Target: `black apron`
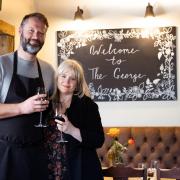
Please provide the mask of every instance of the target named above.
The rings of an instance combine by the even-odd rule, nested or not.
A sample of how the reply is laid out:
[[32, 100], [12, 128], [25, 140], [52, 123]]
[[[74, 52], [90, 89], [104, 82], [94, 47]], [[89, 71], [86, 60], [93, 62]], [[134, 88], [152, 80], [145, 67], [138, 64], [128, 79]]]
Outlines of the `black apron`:
[[[45, 151], [43, 148], [43, 128], [38, 128], [33, 125], [38, 124], [39, 120], [40, 113], [31, 113], [33, 114], [21, 115], [17, 116], [3, 119], [0, 120], [0, 180], [47, 180], [47, 156]], [[37, 78], [30, 78], [22, 76], [17, 74], [17, 62], [18, 64], [17, 51], [14, 54], [14, 65], [12, 78], [6, 98], [5, 103], [17, 103], [22, 102], [28, 98], [36, 94], [36, 88], [39, 86], [44, 86], [44, 84], [40, 67], [39, 62], [37, 61], [39, 77]]]

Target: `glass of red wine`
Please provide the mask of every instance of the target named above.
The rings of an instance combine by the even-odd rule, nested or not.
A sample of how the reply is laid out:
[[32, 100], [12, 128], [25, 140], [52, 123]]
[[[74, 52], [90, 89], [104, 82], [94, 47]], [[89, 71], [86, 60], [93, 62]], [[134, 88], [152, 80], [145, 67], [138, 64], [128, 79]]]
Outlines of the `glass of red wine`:
[[[65, 122], [65, 121], [61, 114], [60, 113], [60, 107], [61, 107], [59, 102], [53, 102], [53, 108], [54, 114], [53, 119], [56, 120], [56, 119], [61, 121], [64, 122]], [[60, 131], [60, 136], [59, 140], [55, 141], [58, 143], [63, 143], [68, 142], [68, 141], [64, 139], [63, 133], [64, 132]]]

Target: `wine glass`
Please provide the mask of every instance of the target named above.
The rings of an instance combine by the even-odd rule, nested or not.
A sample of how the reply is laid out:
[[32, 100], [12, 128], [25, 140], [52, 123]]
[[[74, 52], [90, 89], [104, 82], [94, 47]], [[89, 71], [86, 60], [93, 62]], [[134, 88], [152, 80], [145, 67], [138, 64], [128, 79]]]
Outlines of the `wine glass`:
[[159, 161], [157, 160], [151, 160], [151, 162], [150, 167], [154, 169], [158, 169], [159, 167]]
[[[36, 95], [42, 94], [46, 94], [46, 97], [45, 98], [41, 98], [41, 101], [44, 101], [48, 99], [48, 93], [46, 88], [44, 87], [38, 87], [36, 93], [38, 94]], [[39, 122], [37, 125], [33, 125], [36, 127], [44, 127], [42, 128], [47, 127], [47, 124], [43, 124], [42, 114], [42, 110], [40, 113], [40, 117]]]
[[150, 164], [150, 168], [148, 170], [148, 177], [156, 177], [157, 173], [157, 169], [159, 166], [159, 161], [157, 160], [151, 160]]
[[[64, 118], [62, 116], [59, 112], [60, 104], [59, 102], [53, 102], [53, 106], [54, 114], [53, 119], [56, 120], [56, 119], [61, 121], [64, 122], [65, 122]], [[68, 142], [68, 141], [64, 139], [63, 134], [62, 130], [61, 132], [60, 130], [60, 139], [55, 142], [59, 143], [63, 143]]]
[[146, 163], [140, 162], [142, 163], [138, 163], [138, 169], [146, 169], [147, 167]]
[[[138, 169], [146, 170], [147, 168], [147, 164], [142, 162], [141, 162], [139, 163], [138, 164]], [[140, 177], [140, 180], [143, 180], [143, 177]]]

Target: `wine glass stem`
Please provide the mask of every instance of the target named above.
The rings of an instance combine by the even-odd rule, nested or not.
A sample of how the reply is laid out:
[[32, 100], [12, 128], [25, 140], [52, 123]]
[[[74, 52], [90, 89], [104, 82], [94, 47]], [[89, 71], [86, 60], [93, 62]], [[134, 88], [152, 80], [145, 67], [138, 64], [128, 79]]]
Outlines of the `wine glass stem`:
[[58, 109], [56, 107], [55, 112], [55, 116], [59, 115], [58, 114]]
[[60, 133], [60, 139], [63, 140], [63, 134], [61, 130]]
[[42, 124], [42, 112], [40, 112], [40, 124]]

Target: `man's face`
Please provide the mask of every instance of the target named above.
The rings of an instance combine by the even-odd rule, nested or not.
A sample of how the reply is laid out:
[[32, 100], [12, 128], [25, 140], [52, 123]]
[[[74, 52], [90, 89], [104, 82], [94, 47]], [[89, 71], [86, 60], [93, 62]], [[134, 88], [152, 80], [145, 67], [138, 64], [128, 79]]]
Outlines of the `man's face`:
[[22, 27], [21, 26], [19, 31], [20, 33], [20, 43], [24, 51], [25, 51], [31, 54], [36, 55], [42, 47], [44, 43], [46, 33], [47, 29], [47, 28], [44, 23], [42, 23], [39, 19], [35, 18], [29, 18]]

